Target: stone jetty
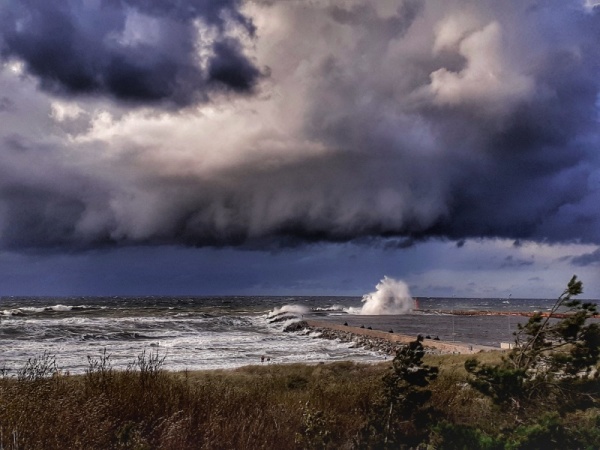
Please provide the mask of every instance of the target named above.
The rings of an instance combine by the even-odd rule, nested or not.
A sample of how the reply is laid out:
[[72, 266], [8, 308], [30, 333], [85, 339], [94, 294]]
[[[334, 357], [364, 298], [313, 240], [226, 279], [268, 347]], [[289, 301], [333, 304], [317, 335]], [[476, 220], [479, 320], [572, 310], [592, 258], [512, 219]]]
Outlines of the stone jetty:
[[[417, 336], [411, 336], [395, 333], [391, 329], [389, 332], [359, 327], [335, 324], [330, 322], [314, 320], [303, 320], [291, 324], [284, 330], [295, 332], [306, 330], [317, 333], [319, 338], [337, 340], [344, 342], [352, 342], [354, 346], [391, 355], [395, 354], [398, 349], [412, 341], [416, 340]], [[479, 345], [473, 345], [455, 342], [447, 342], [431, 339], [424, 339], [423, 344], [428, 353], [443, 354], [471, 354], [483, 351], [498, 350], [497, 348]]]

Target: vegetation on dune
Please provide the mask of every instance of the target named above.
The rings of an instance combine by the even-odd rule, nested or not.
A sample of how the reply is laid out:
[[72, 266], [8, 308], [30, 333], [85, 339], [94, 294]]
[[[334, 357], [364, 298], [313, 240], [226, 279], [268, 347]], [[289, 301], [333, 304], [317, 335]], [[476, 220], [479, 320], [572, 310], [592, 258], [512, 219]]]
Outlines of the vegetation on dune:
[[79, 377], [59, 373], [54, 357], [47, 354], [29, 360], [15, 376], [0, 371], [0, 448], [5, 449], [262, 449], [341, 449], [427, 448], [432, 449], [505, 449], [600, 448], [600, 409], [598, 403], [600, 384], [597, 369], [599, 351], [598, 326], [588, 321], [594, 306], [572, 300], [581, 292], [581, 284], [574, 277], [552, 311], [568, 309], [572, 312], [560, 320], [535, 316], [517, 332], [515, 348], [508, 353], [486, 352], [472, 358], [459, 355], [426, 355], [420, 339], [401, 349], [391, 364], [367, 365], [343, 362], [333, 364], [252, 366], [232, 371], [187, 372], [171, 373], [164, 370], [165, 358], [158, 353], [141, 353], [124, 372], [112, 369], [109, 352], [88, 358], [88, 371]]
[[[578, 301], [572, 298], [582, 293], [582, 283], [574, 276], [547, 316], [539, 314], [533, 315], [525, 325], [519, 325], [514, 347], [500, 363], [495, 365], [483, 364], [475, 359], [468, 360], [465, 364], [465, 368], [472, 376], [469, 380], [472, 386], [490, 397], [498, 404], [509, 404], [517, 413], [526, 412], [531, 408], [545, 408], [547, 403], [562, 409], [581, 407], [587, 398], [588, 403], [594, 399], [585, 392], [589, 385], [588, 381], [599, 378], [596, 366], [600, 355], [600, 328], [597, 323], [588, 321], [597, 313], [595, 304]], [[567, 314], [560, 320], [552, 319], [555, 312], [567, 310]]]

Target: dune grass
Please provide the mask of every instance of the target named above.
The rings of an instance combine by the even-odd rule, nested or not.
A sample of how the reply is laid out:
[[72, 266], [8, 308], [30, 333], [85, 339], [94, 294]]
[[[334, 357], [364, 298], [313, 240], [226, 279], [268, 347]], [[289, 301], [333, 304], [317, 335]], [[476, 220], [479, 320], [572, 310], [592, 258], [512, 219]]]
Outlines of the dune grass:
[[91, 371], [81, 376], [56, 375], [51, 377], [7, 378], [0, 380], [0, 411], [1, 449], [20, 448], [130, 448], [134, 449], [165, 448], [181, 449], [192, 448], [309, 448], [316, 442], [351, 442], [369, 414], [370, 406], [380, 393], [380, 378], [384, 367], [343, 363], [310, 366], [294, 365], [251, 367], [228, 371], [186, 372], [171, 373], [160, 369], [151, 371], [148, 367], [116, 372], [109, 368]]
[[[402, 448], [402, 432], [393, 447], [385, 443], [381, 433], [389, 434], [389, 401], [385, 398], [384, 377], [390, 370], [390, 364], [363, 365], [350, 362], [310, 365], [295, 364], [250, 366], [235, 370], [167, 372], [158, 354], [141, 354], [126, 371], [118, 371], [111, 369], [109, 355], [91, 361], [86, 375], [68, 376], [38, 370], [40, 364], [52, 364], [51, 356], [34, 361], [17, 376], [0, 378], [0, 449], [205, 449]], [[578, 443], [575, 448], [597, 448], [600, 444], [600, 414], [597, 408], [571, 412], [560, 417], [545, 416], [527, 423], [515, 423], [511, 410], [503, 411], [468, 386], [463, 369], [465, 357], [459, 355], [427, 356], [427, 363], [440, 367], [439, 377], [430, 385], [432, 394], [423, 409], [427, 423], [418, 438], [433, 448], [531, 448], [532, 437]], [[501, 357], [500, 352], [477, 355], [487, 362]]]

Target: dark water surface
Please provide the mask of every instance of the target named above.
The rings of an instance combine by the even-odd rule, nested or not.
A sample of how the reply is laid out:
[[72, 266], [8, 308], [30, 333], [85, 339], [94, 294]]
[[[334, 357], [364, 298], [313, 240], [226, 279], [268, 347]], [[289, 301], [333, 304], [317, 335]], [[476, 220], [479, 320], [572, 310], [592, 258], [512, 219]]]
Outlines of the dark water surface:
[[[333, 361], [338, 360], [377, 361], [383, 359], [383, 355], [360, 349], [353, 349], [349, 344], [319, 339], [312, 335], [282, 332], [287, 324], [304, 316], [359, 326], [363, 325], [386, 331], [390, 329], [403, 334], [437, 336], [443, 340], [496, 346], [505, 341], [511, 341], [518, 322], [524, 322], [527, 318], [515, 316], [460, 316], [442, 313], [442, 311], [547, 311], [555, 300], [428, 298], [418, 299], [418, 309], [428, 311], [402, 315], [380, 316], [363, 316], [358, 314], [362, 305], [360, 297], [257, 297], [80, 297], [58, 298], [5, 297], [0, 299], [0, 368], [15, 370], [31, 358], [46, 352], [56, 356], [57, 363], [63, 369], [79, 374], [87, 368], [87, 356], [98, 356], [106, 348], [115, 367], [124, 368], [143, 351], [151, 351], [166, 355], [166, 368], [171, 370], [229, 368], [258, 363], [264, 354], [274, 363]], [[270, 320], [273, 313], [282, 311], [287, 319], [275, 322]]]

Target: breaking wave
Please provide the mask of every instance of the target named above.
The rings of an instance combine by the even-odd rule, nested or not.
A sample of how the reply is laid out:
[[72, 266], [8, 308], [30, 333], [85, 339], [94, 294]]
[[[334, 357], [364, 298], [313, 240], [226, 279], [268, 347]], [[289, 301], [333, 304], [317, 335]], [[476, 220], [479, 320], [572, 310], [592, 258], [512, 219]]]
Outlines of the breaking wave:
[[376, 291], [363, 296], [362, 301], [364, 305], [360, 308], [348, 308], [348, 313], [362, 315], [394, 315], [410, 313], [415, 307], [415, 301], [411, 296], [407, 285], [402, 281], [385, 276], [376, 286]]

